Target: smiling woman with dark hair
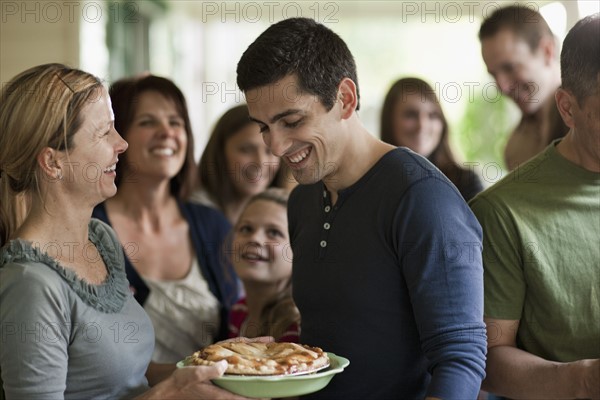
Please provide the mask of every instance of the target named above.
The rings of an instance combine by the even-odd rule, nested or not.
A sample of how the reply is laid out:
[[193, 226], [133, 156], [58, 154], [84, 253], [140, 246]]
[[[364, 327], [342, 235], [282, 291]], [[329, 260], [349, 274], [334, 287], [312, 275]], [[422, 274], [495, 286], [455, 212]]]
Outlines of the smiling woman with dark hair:
[[236, 222], [240, 214], [251, 197], [263, 191], [268, 187], [282, 186], [279, 158], [273, 155], [262, 140], [257, 124], [250, 120], [246, 104], [241, 104], [227, 110], [219, 119], [216, 124], [200, 159], [199, 172], [199, 188], [192, 194], [192, 200], [221, 210], [232, 224]]
[[449, 126], [437, 97], [432, 87], [426, 82], [420, 79], [411, 77], [400, 79], [394, 83], [386, 95], [381, 114], [381, 138], [384, 142], [397, 146], [404, 146], [427, 158], [433, 164], [457, 187], [464, 199], [468, 201], [483, 189], [481, 181], [474, 171], [463, 168], [457, 163], [449, 142]]
[[185, 201], [194, 182], [193, 137], [184, 96], [174, 83], [167, 79], [151, 75], [138, 78], [117, 81], [110, 88], [116, 128], [129, 143], [129, 150], [117, 169], [117, 176], [122, 175], [117, 181], [118, 193], [96, 208], [93, 215], [113, 226], [125, 250], [127, 276], [137, 299], [150, 316], [157, 334], [153, 358], [153, 362], [170, 363], [177, 362], [200, 348], [226, 336], [227, 330], [226, 321], [229, 308], [237, 298], [235, 274], [228, 264], [222, 263], [219, 257], [221, 246], [231, 226], [221, 213], [211, 208]]

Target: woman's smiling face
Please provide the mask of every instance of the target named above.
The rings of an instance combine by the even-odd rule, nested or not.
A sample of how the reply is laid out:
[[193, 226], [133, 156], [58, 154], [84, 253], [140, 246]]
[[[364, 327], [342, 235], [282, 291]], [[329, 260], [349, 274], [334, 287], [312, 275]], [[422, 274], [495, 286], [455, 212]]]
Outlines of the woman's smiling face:
[[134, 176], [149, 176], [158, 179], [171, 179], [180, 171], [185, 161], [187, 146], [187, 127], [174, 102], [170, 99], [155, 91], [144, 91], [137, 98], [137, 105], [132, 123], [125, 135], [130, 146], [127, 155], [127, 167]]
[[63, 178], [57, 183], [65, 185], [70, 192], [79, 192], [83, 202], [93, 207], [116, 194], [115, 171], [119, 154], [123, 153], [128, 147], [127, 143], [114, 128], [114, 118], [109, 95], [103, 87], [82, 110], [81, 114], [82, 122], [81, 126], [74, 136], [72, 149], [61, 151], [62, 171]]
[[399, 99], [394, 108], [393, 117], [393, 133], [396, 146], [405, 146], [425, 157], [429, 157], [439, 144], [442, 138], [443, 126], [442, 118], [437, 105], [431, 101], [427, 100], [422, 94], [417, 93], [405, 94]]
[[225, 156], [228, 170], [227, 172], [238, 195], [242, 197], [251, 196], [255, 195], [265, 190], [272, 182], [279, 168], [280, 163], [279, 158], [273, 155], [262, 139], [258, 126], [253, 123], [249, 123], [231, 136], [225, 143]]

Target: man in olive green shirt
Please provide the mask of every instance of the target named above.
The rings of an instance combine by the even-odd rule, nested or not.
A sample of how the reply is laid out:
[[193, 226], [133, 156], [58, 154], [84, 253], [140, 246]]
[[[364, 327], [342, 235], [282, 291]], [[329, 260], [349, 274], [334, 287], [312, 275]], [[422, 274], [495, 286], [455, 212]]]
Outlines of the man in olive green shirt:
[[600, 255], [600, 131], [600, 16], [596, 14], [578, 22], [566, 37], [561, 55], [562, 85], [555, 96], [558, 109], [569, 131], [564, 139], [555, 141], [542, 153], [517, 169], [500, 182], [478, 196], [470, 203], [484, 231], [484, 275], [485, 305], [484, 314], [488, 332], [487, 376], [482, 388], [493, 393], [514, 398], [600, 398]]

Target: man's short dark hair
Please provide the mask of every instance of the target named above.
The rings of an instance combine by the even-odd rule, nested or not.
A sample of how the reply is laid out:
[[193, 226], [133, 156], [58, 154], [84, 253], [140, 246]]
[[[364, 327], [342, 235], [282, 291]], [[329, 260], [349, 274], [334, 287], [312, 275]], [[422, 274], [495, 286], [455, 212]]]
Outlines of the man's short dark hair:
[[[300, 91], [317, 96], [326, 109], [330, 110], [336, 102], [338, 87], [343, 78], [350, 78], [356, 85], [358, 98], [359, 94], [355, 61], [345, 42], [329, 28], [308, 18], [291, 18], [279, 22], [269, 27], [253, 42], [243, 54], [237, 66], [237, 85], [244, 92], [274, 83], [291, 74], [297, 76]], [[360, 103], [357, 102], [357, 111]]]
[[553, 34], [546, 21], [540, 13], [528, 7], [519, 5], [512, 5], [510, 6], [498, 9], [485, 19], [480, 28], [479, 33], [479, 37], [480, 41], [494, 36], [502, 30], [508, 30], [512, 32], [527, 43], [532, 51], [536, 51], [543, 36], [554, 38]]
[[562, 88], [571, 92], [575, 97], [580, 105], [585, 98], [598, 92], [598, 82], [600, 71], [600, 14], [596, 13], [577, 22], [574, 27], [570, 30], [565, 38], [561, 55], [561, 70]]

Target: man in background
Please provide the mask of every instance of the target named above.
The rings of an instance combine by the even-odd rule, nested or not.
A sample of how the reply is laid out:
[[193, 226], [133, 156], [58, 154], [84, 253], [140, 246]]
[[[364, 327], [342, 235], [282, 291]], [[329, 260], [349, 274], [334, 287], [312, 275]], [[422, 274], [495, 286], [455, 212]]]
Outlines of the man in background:
[[562, 84], [555, 97], [558, 109], [569, 131], [563, 139], [556, 140], [537, 156], [476, 197], [470, 204], [484, 230], [484, 314], [488, 335], [487, 376], [482, 387], [489, 392], [512, 398], [558, 399], [573, 398], [600, 398], [600, 207], [600, 13], [577, 22], [565, 39], [561, 56]]
[[539, 13], [525, 6], [514, 5], [497, 10], [484, 21], [479, 32], [483, 58], [489, 72], [495, 79], [502, 93], [512, 99], [522, 112], [522, 119], [509, 137], [504, 153], [505, 162], [508, 169], [512, 170], [542, 151], [550, 142], [565, 135], [568, 130], [559, 114], [554, 101], [554, 94], [560, 85], [560, 70], [558, 58], [559, 50], [554, 36], [547, 23]]

